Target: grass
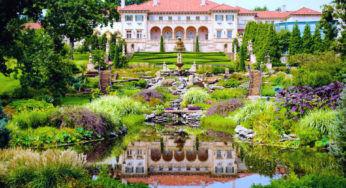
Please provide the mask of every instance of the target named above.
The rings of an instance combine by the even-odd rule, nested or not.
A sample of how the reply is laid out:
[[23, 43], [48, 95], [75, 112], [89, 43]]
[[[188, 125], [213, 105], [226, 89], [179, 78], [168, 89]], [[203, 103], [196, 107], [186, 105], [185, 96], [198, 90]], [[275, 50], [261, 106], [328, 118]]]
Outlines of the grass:
[[6, 93], [12, 93], [16, 88], [20, 88], [20, 84], [19, 80], [14, 79], [10, 77], [7, 77], [1, 73], [0, 74], [0, 84], [1, 88], [0, 91], [0, 95], [2, 95]]
[[64, 96], [66, 97], [61, 97], [60, 100], [61, 100], [61, 104], [65, 106], [70, 105], [82, 105], [90, 102], [90, 98], [87, 96], [77, 96], [79, 97], [73, 96]]
[[[183, 52], [182, 55], [182, 62], [186, 64], [193, 64], [195, 60], [197, 64], [230, 64], [231, 60], [225, 53], [221, 52], [196, 53], [194, 52]], [[165, 60], [166, 64], [172, 64], [177, 62], [177, 53], [175, 52], [167, 52], [163, 53], [159, 52], [137, 52], [139, 53], [134, 53], [130, 59], [129, 63], [131, 64], [138, 63], [145, 63], [162, 64]]]
[[77, 65], [77, 67], [86, 67], [89, 62], [89, 53], [82, 53], [84, 54], [79, 53], [75, 53], [74, 56], [74, 60], [71, 61]]

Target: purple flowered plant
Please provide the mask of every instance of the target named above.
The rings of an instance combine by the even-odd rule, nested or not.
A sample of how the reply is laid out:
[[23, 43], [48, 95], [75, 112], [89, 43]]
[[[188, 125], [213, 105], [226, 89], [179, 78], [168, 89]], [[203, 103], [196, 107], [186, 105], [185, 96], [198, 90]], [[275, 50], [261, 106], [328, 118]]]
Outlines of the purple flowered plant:
[[225, 115], [226, 115], [230, 112], [232, 112], [239, 108], [243, 106], [243, 102], [239, 99], [231, 99], [224, 101], [213, 104], [213, 106], [209, 108], [206, 115], [208, 116], [216, 114]]
[[148, 89], [141, 91], [138, 93], [137, 92], [137, 96], [142, 97], [144, 100], [149, 101], [150, 101], [150, 98], [155, 98], [163, 100], [161, 99], [163, 99], [163, 95], [161, 94], [157, 91], [153, 89]]
[[196, 110], [200, 110], [202, 108], [200, 107], [189, 107], [188, 110], [192, 110], [192, 111]]
[[277, 108], [277, 111], [281, 111], [281, 107], [288, 109], [285, 115], [290, 115], [293, 119], [297, 119], [303, 115], [309, 110], [318, 109], [326, 107], [330, 107], [331, 109], [335, 109], [336, 105], [344, 86], [342, 82], [334, 82], [329, 85], [314, 89], [308, 86], [303, 86], [293, 87], [287, 88], [278, 92], [276, 99], [280, 107]]
[[[58, 111], [52, 114], [52, 121], [55, 126], [61, 128], [67, 127], [74, 128], [82, 128], [85, 130], [91, 131], [104, 137], [106, 137], [108, 131], [112, 131], [114, 129], [114, 125], [110, 122], [109, 118], [104, 115], [92, 112], [89, 109], [85, 108], [79, 108], [75, 107], [73, 108], [62, 108]], [[95, 136], [97, 135], [92, 135]]]

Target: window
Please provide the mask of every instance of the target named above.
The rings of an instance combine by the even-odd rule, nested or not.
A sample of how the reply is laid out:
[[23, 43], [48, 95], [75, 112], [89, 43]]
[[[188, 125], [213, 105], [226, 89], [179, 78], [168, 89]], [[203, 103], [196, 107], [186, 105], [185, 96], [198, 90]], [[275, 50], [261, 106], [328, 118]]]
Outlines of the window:
[[223, 168], [221, 167], [215, 167], [215, 172], [216, 174], [223, 173]]
[[222, 157], [221, 152], [221, 150], [217, 150], [217, 158], [221, 158]]
[[215, 18], [216, 21], [223, 21], [223, 15], [216, 15]]
[[178, 16], [178, 20], [180, 21], [181, 20], [181, 16]]
[[196, 20], [199, 21], [200, 20], [200, 16], [196, 16]]
[[154, 16], [149, 16], [149, 20], [152, 21], [154, 20]]
[[219, 30], [217, 32], [217, 38], [220, 39], [222, 34], [222, 32], [223, 31]]
[[[131, 31], [127, 31], [126, 34], [126, 38], [132, 38], [131, 35]], [[131, 153], [131, 150], [130, 151]]]
[[227, 32], [227, 36], [228, 38], [232, 38], [232, 30], [228, 30]]
[[187, 16], [186, 19], [188, 21], [192, 20], [191, 19], [190, 16]]
[[138, 39], [142, 38], [142, 31], [137, 31], [137, 38], [140, 38]]
[[142, 167], [136, 167], [136, 173], [144, 173], [144, 168]]
[[163, 19], [163, 17], [161, 16], [159, 16], [159, 20], [162, 21]]
[[227, 152], [227, 158], [232, 158], [232, 151], [230, 150], [228, 151]]
[[181, 38], [183, 38], [183, 33], [179, 31], [179, 32], [176, 33], [176, 39]]
[[144, 19], [143, 20], [144, 16], [142, 15], [136, 15], [135, 18], [136, 21], [143, 21]]
[[164, 35], [165, 39], [172, 39], [172, 33], [168, 31], [164, 33], [166, 34]]
[[234, 173], [234, 167], [226, 167], [226, 173]]
[[189, 33], [188, 31], [188, 39], [194, 39], [194, 32], [190, 31]]
[[227, 15], [226, 18], [227, 21], [234, 21], [234, 15]]
[[208, 19], [208, 16], [205, 16], [205, 21], [208, 21], [209, 17]]
[[170, 16], [169, 15], [168, 20], [172, 21], [172, 16]]
[[133, 167], [126, 167], [125, 170], [126, 173], [133, 173]]
[[125, 21], [132, 21], [133, 20], [133, 16], [131, 15], [125, 15]]

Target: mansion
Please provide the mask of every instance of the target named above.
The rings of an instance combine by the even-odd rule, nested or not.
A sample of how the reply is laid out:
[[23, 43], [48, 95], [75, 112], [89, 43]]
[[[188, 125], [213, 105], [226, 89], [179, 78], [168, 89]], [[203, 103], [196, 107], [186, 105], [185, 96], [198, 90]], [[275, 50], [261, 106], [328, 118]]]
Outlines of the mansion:
[[182, 39], [185, 45], [186, 51], [194, 51], [196, 43], [196, 35], [199, 39], [199, 50], [202, 52], [221, 52], [232, 53], [232, 42], [235, 37], [241, 39], [242, 33], [244, 32], [247, 22], [252, 21], [269, 23], [273, 23], [277, 30], [284, 29], [291, 30], [296, 22], [302, 32], [306, 23], [310, 24], [311, 28], [311, 32], [314, 32], [316, 23], [321, 19], [321, 12], [316, 11], [306, 8], [302, 8], [296, 11], [287, 11], [284, 5], [280, 11], [252, 11], [239, 7], [235, 7], [224, 4], [218, 4], [210, 0], [150, 0], [138, 5], [125, 6], [125, 0], [121, 0], [121, 5], [118, 9], [121, 21], [113, 24], [113, 27], [99, 27], [94, 30], [97, 35], [116, 33], [120, 33], [120, 37], [125, 39], [127, 43], [127, 48], [129, 53], [140, 52], [160, 52], [160, 39], [162, 35], [164, 39], [164, 47], [165, 51], [173, 51], [178, 38]]

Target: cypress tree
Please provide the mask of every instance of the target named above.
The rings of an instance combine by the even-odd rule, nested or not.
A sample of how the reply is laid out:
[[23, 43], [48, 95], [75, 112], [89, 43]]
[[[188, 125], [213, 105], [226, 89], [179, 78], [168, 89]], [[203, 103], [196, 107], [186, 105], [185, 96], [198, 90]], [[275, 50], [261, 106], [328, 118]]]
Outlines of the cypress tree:
[[240, 59], [239, 62], [237, 69], [237, 71], [241, 72], [245, 71], [245, 63], [246, 49], [244, 48], [247, 48], [243, 45], [242, 44], [240, 48], [239, 59]]
[[164, 52], [164, 44], [163, 37], [161, 34], [160, 43], [160, 52]]
[[235, 52], [234, 46], [235, 47], [236, 45], [237, 49], [237, 53], [239, 50], [239, 43], [238, 38], [236, 38], [233, 40], [232, 47], [232, 52]]
[[199, 38], [200, 37], [196, 36], [196, 52], [199, 52]]
[[298, 24], [296, 23], [293, 28], [290, 38], [289, 54], [290, 56], [301, 53], [301, 46], [302, 42], [301, 40], [300, 31], [298, 27]]
[[323, 46], [321, 36], [320, 30], [320, 26], [318, 24], [315, 29], [315, 31], [312, 38], [313, 41], [312, 46], [313, 52], [318, 51], [323, 51]]
[[119, 62], [119, 50], [118, 45], [115, 45], [115, 47], [114, 54], [115, 52], [114, 56], [113, 65], [116, 67], [114, 68], [119, 68], [120, 63]]
[[307, 23], [305, 27], [302, 39], [302, 52], [307, 53], [312, 53], [313, 51], [312, 45], [313, 43], [311, 34], [310, 25]]
[[288, 52], [289, 48], [290, 35], [291, 33], [287, 30], [281, 30], [279, 31], [281, 32], [277, 33], [278, 39], [279, 50], [280, 54], [282, 54], [286, 52]]

